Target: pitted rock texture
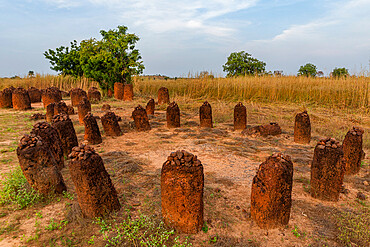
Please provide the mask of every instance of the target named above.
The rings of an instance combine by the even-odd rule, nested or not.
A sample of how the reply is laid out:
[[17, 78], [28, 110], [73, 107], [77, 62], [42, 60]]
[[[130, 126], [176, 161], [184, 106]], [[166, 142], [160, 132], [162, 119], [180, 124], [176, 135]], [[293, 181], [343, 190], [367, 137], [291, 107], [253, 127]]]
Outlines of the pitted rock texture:
[[18, 110], [26, 110], [31, 109], [31, 101], [27, 91], [23, 88], [16, 88], [12, 93], [12, 103], [13, 109]]
[[155, 107], [155, 103], [154, 99], [150, 99], [147, 104], [146, 107], [147, 116], [148, 115], [154, 115]]
[[310, 119], [308, 114], [307, 111], [303, 111], [305, 112], [299, 113], [297, 114], [295, 118], [294, 135], [294, 142], [302, 144], [309, 144], [311, 139], [311, 128]]
[[277, 124], [279, 123], [272, 123], [265, 125], [261, 125], [253, 127], [248, 128], [242, 131], [242, 133], [243, 135], [260, 136], [266, 137], [270, 135], [274, 136], [279, 135], [282, 133], [281, 127]]
[[240, 101], [234, 108], [234, 130], [243, 130], [246, 128], [247, 124], [247, 113], [246, 108]]
[[22, 137], [18, 146], [17, 151], [17, 155], [19, 162], [21, 168], [28, 182], [32, 187], [43, 195], [47, 195], [51, 193], [58, 193], [60, 194], [64, 191], [66, 191], [66, 187], [62, 176], [57, 168], [56, 162], [51, 152], [48, 144], [42, 140], [42, 138], [33, 134], [29, 135], [26, 135]]
[[0, 91], [0, 108], [12, 108], [12, 93], [14, 89], [12, 88], [5, 88], [4, 90]]
[[99, 128], [95, 117], [90, 113], [89, 113], [84, 117], [83, 122], [85, 129], [84, 140], [88, 141], [89, 144], [93, 145], [97, 144], [102, 143], [102, 140]]
[[71, 103], [73, 107], [78, 106], [78, 105], [83, 99], [85, 96], [87, 99], [87, 92], [80, 88], [75, 88], [71, 90], [70, 91]]
[[93, 148], [83, 144], [82, 143], [79, 147], [74, 147], [69, 157], [71, 161], [68, 165], [72, 180], [75, 186], [77, 195], [77, 199], [83, 214], [87, 217], [91, 218], [104, 216], [115, 210], [119, 210], [121, 206], [119, 202], [116, 190], [114, 187], [109, 175], [105, 169], [102, 158], [95, 152]]
[[203, 198], [204, 180], [203, 167], [200, 161], [192, 154], [183, 150], [171, 153], [167, 160], [163, 165], [161, 173], [161, 198], [162, 214], [165, 224], [173, 228], [182, 233], [190, 234], [194, 234], [200, 231], [203, 225]]
[[64, 155], [67, 156], [71, 153], [73, 147], [78, 146], [78, 142], [75, 130], [73, 124], [71, 120], [67, 114], [60, 114], [54, 116], [52, 125], [57, 131], [59, 135], [62, 145]]
[[124, 91], [123, 100], [126, 101], [132, 101], [134, 96], [133, 88], [133, 84], [124, 84]]
[[88, 91], [88, 100], [93, 103], [98, 103], [101, 99], [101, 94], [97, 87], [91, 87]]
[[78, 110], [79, 123], [82, 124], [84, 123], [83, 120], [86, 115], [90, 112], [91, 112], [91, 104], [89, 100], [85, 97], [84, 96], [80, 102], [79, 102], [77, 106]]
[[62, 100], [62, 96], [61, 92], [58, 88], [54, 87], [51, 87], [41, 90], [41, 95], [44, 108], [45, 108], [51, 103], [56, 103]]
[[110, 111], [111, 107], [109, 104], [104, 104], [102, 107], [102, 111]]
[[46, 106], [46, 121], [51, 123], [54, 116], [54, 113], [55, 103], [50, 103], [50, 104]]
[[107, 91], [107, 97], [111, 98], [112, 97], [114, 96], [114, 92], [110, 87]]
[[120, 127], [118, 123], [118, 119], [114, 112], [107, 112], [103, 117], [102, 115], [101, 120], [105, 134], [108, 136], [118, 136], [122, 135], [122, 133]]
[[55, 102], [54, 111], [54, 115], [63, 114], [61, 113], [65, 114], [68, 114], [68, 109], [69, 111], [68, 107], [64, 101], [60, 101], [56, 103]]
[[324, 139], [321, 139], [319, 143], [315, 146], [313, 160], [311, 166], [311, 196], [323, 200], [334, 201], [338, 201], [343, 182], [345, 167], [343, 156], [343, 151], [342, 147], [339, 142], [332, 138], [328, 138]]
[[135, 126], [136, 130], [141, 131], [147, 131], [151, 129], [146, 111], [141, 105], [138, 105], [134, 110], [132, 114], [133, 120], [134, 118]]
[[166, 111], [167, 125], [168, 128], [176, 128], [180, 127], [180, 110], [177, 104], [178, 103], [173, 102], [169, 104]]
[[207, 102], [207, 101], [203, 103], [203, 104], [200, 108], [200, 127], [202, 127], [213, 128], [212, 111], [211, 105]]
[[293, 164], [290, 157], [279, 153], [277, 153], [267, 158], [267, 160], [260, 165], [256, 175], [253, 179], [251, 197], [251, 216], [260, 228], [269, 229], [287, 225], [289, 221], [292, 202], [291, 193], [292, 193], [293, 173]]
[[169, 92], [167, 88], [163, 87], [161, 87], [158, 91], [158, 103], [159, 105], [163, 104], [167, 104], [170, 103], [169, 94]]
[[41, 102], [41, 90], [38, 89], [34, 87], [31, 87], [27, 90], [32, 104], [33, 103]]
[[363, 154], [363, 148], [362, 150], [363, 142], [363, 135], [364, 131], [362, 128], [358, 127], [354, 127], [348, 131], [343, 142], [343, 148], [345, 167], [345, 174], [355, 174], [359, 172], [361, 165], [362, 158]]
[[124, 94], [124, 84], [119, 82], [115, 82], [117, 83], [114, 83], [114, 97], [119, 100], [123, 100]]

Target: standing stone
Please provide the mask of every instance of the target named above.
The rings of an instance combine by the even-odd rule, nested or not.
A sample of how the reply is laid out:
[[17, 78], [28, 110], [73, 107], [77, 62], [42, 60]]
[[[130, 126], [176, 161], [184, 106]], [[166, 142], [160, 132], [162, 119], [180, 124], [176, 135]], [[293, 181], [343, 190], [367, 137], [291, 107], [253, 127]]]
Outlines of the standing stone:
[[12, 108], [12, 95], [13, 89], [7, 88], [3, 89], [5, 90], [0, 91], [0, 108]]
[[114, 83], [114, 97], [119, 100], [123, 100], [124, 94], [124, 84], [119, 82], [115, 82], [117, 83]]
[[12, 93], [12, 101], [13, 109], [18, 110], [26, 110], [31, 109], [31, 103], [30, 98], [27, 91], [23, 88], [16, 88]]
[[19, 145], [17, 149], [17, 155], [19, 162], [21, 168], [28, 182], [32, 187], [43, 195], [47, 195], [51, 193], [61, 193], [67, 190], [62, 176], [57, 168], [57, 165], [53, 156], [47, 143], [43, 141], [41, 137], [32, 134], [30, 135], [24, 135], [21, 139]]
[[147, 116], [148, 115], [154, 115], [155, 106], [155, 102], [154, 99], [150, 99], [147, 104], [146, 107]]
[[62, 96], [61, 92], [58, 88], [54, 87], [51, 87], [41, 90], [41, 95], [44, 108], [45, 108], [51, 103], [56, 103], [62, 100]]
[[88, 91], [88, 100], [93, 103], [98, 103], [101, 99], [101, 94], [97, 88], [95, 87], [91, 87]]
[[82, 124], [84, 123], [83, 120], [86, 115], [90, 112], [91, 112], [91, 105], [89, 100], [85, 97], [83, 97], [83, 99], [79, 102], [77, 106], [78, 110], [79, 123]]
[[114, 95], [114, 93], [112, 89], [110, 88], [108, 88], [107, 95], [109, 98], [113, 97]]
[[102, 107], [102, 111], [110, 111], [111, 107], [109, 104], [104, 104]]
[[108, 136], [118, 136], [122, 135], [122, 133], [117, 119], [118, 119], [114, 112], [108, 112], [103, 116], [102, 115], [101, 120], [105, 134]]
[[38, 89], [34, 87], [30, 87], [28, 90], [29, 98], [30, 96], [31, 103], [34, 103], [41, 102], [41, 91]]
[[200, 108], [200, 127], [202, 127], [213, 128], [212, 113], [212, 109], [210, 104], [207, 101], [203, 103], [203, 104]]
[[[54, 115], [63, 114], [61, 113], [68, 114], [69, 112], [69, 111], [68, 107], [64, 101], [60, 101], [56, 103], [55, 102], [54, 109]], [[73, 110], [73, 107], [72, 108]]]
[[90, 113], [89, 113], [84, 117], [83, 122], [85, 129], [84, 140], [87, 140], [89, 144], [93, 145], [102, 143], [102, 140], [99, 128], [95, 117]]
[[85, 96], [87, 99], [87, 92], [80, 88], [75, 88], [70, 91], [71, 103], [73, 107], [78, 106], [78, 105], [83, 99]]
[[83, 215], [90, 218], [105, 216], [112, 211], [118, 210], [122, 207], [119, 202], [116, 190], [114, 187], [109, 175], [105, 169], [102, 158], [96, 153], [92, 147], [81, 144], [80, 146], [73, 148], [72, 153], [68, 156], [71, 160], [68, 167], [71, 175], [71, 177], [76, 189], [77, 199]]
[[124, 91], [123, 100], [126, 101], [132, 101], [133, 99], [134, 94], [133, 89], [133, 84], [124, 84]]
[[261, 125], [248, 128], [242, 131], [242, 133], [243, 135], [260, 136], [266, 137], [270, 135], [274, 136], [279, 135], [282, 133], [281, 127], [280, 127], [278, 123], [272, 123], [265, 125]]
[[182, 233], [189, 234], [194, 234], [200, 231], [203, 225], [203, 196], [204, 180], [203, 167], [200, 161], [193, 155], [183, 150], [171, 153], [167, 160], [163, 165], [161, 173], [161, 198], [162, 214], [165, 224], [173, 228]]
[[135, 126], [136, 130], [141, 131], [146, 131], [151, 129], [146, 111], [141, 105], [138, 105], [134, 110], [132, 114], [133, 120], [134, 118]]
[[58, 170], [60, 170], [64, 168], [64, 156], [61, 139], [60, 138], [58, 133], [56, 129], [46, 122], [39, 122], [34, 125], [32, 130], [31, 133], [37, 136], [40, 136], [44, 142], [48, 144], [50, 148], [50, 150], [56, 162], [56, 167], [57, 165]]
[[70, 115], [74, 115], [75, 113], [73, 106], [69, 105], [67, 107], [67, 114]]
[[247, 124], [247, 114], [246, 107], [240, 102], [235, 106], [234, 111], [234, 130], [243, 130], [246, 128]]
[[169, 92], [167, 88], [163, 87], [161, 87], [158, 91], [158, 103], [159, 105], [163, 104], [167, 104], [170, 103], [169, 94]]
[[51, 123], [54, 116], [54, 113], [55, 103], [49, 103], [51, 104], [47, 105], [46, 110], [46, 121], [50, 123]]
[[53, 117], [53, 121], [52, 125], [57, 131], [59, 135], [62, 145], [64, 155], [67, 156], [71, 153], [73, 147], [78, 146], [78, 141], [75, 130], [73, 126], [73, 124], [71, 120], [67, 114], [59, 114], [61, 115], [56, 115]]
[[305, 112], [299, 113], [297, 114], [295, 118], [294, 135], [294, 142], [304, 144], [309, 144], [311, 139], [311, 128], [310, 119], [308, 114], [307, 111], [303, 111]]
[[167, 123], [167, 127], [170, 128], [176, 128], [180, 127], [180, 110], [177, 104], [178, 103], [173, 102], [168, 105], [166, 113]]
[[280, 153], [277, 153], [267, 158], [267, 160], [260, 165], [256, 175], [253, 179], [251, 195], [251, 216], [260, 228], [269, 229], [287, 225], [289, 221], [292, 202], [291, 192], [292, 194], [293, 172], [293, 165], [290, 156], [286, 156]]
[[363, 153], [362, 145], [363, 147], [363, 135], [364, 131], [362, 128], [358, 127], [354, 127], [348, 131], [343, 142], [344, 161], [345, 163], [345, 174], [349, 175], [350, 174], [355, 174], [359, 172], [361, 166], [361, 162]]
[[327, 138], [321, 140], [316, 146], [314, 152], [313, 161], [311, 167], [311, 196], [323, 200], [338, 201], [343, 181], [345, 169], [342, 146], [333, 138]]

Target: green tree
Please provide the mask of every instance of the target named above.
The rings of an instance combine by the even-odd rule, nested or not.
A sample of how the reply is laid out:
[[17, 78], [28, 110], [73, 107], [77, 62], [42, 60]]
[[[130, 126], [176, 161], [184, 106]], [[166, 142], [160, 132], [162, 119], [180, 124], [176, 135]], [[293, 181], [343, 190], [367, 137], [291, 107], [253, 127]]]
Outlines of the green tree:
[[315, 77], [317, 74], [317, 68], [314, 64], [310, 63], [308, 63], [305, 65], [300, 67], [300, 69], [298, 71], [298, 75], [309, 77]]
[[256, 75], [260, 75], [264, 73], [265, 69], [266, 63], [250, 56], [252, 55], [247, 53], [244, 51], [240, 51], [242, 52], [237, 52], [231, 53], [227, 59], [227, 61], [223, 67], [223, 71], [227, 72], [227, 77], [237, 76]]
[[343, 67], [344, 68], [337, 68], [333, 69], [332, 73], [331, 74], [333, 77], [338, 78], [343, 77], [347, 77], [349, 74], [348, 69], [347, 69]]

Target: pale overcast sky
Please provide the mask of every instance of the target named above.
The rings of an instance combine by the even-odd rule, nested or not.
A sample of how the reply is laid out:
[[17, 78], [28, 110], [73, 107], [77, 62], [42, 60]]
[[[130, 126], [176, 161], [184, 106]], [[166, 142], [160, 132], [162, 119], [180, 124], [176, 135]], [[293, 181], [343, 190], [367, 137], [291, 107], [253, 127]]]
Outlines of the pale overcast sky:
[[44, 51], [65, 45], [76, 39], [78, 41], [93, 37], [100, 39], [99, 30], [115, 29], [118, 25], [127, 25], [129, 33], [134, 33], [141, 38], [137, 45], [141, 53], [146, 68], [143, 74], [159, 74], [173, 76], [181, 76], [206, 70], [223, 76], [222, 67], [231, 52], [244, 50], [267, 64], [266, 70], [283, 70], [285, 74], [296, 74], [300, 66], [308, 62], [314, 64], [327, 75], [334, 67], [346, 67], [353, 73], [369, 71], [370, 49], [370, 0], [335, 1], [327, 0], [322, 1], [312, 0], [208, 0], [202, 1], [192, 0], [28, 0], [0, 0], [0, 77], [17, 75], [24, 76], [30, 70], [40, 73], [56, 73], [49, 69], [50, 65], [43, 55]]

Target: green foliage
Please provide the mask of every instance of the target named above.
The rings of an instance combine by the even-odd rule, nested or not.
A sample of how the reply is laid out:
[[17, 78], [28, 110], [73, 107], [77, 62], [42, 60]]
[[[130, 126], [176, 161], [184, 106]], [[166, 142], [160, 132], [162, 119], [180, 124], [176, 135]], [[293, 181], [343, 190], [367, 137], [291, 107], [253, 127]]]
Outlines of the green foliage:
[[132, 83], [132, 76], [143, 73], [144, 67], [139, 51], [135, 49], [135, 45], [139, 38], [134, 34], [127, 33], [127, 27], [119, 25], [117, 29], [105, 31], [101, 30], [102, 39], [100, 40], [93, 38], [81, 41], [80, 45], [77, 44], [77, 41], [71, 42], [71, 48], [62, 46], [58, 48], [54, 51], [50, 49], [43, 55], [48, 59], [52, 65], [51, 69], [62, 73], [79, 77], [83, 75], [98, 82], [100, 86], [103, 90], [112, 89], [115, 82]]
[[260, 75], [264, 73], [265, 69], [266, 63], [250, 56], [252, 55], [247, 53], [244, 51], [240, 51], [242, 52], [237, 52], [231, 53], [229, 57], [228, 56], [227, 61], [223, 67], [223, 71], [227, 72], [227, 77], [237, 76], [256, 75]]
[[56, 230], [60, 229], [59, 230], [65, 227], [69, 222], [66, 220], [62, 220], [59, 222], [56, 221], [52, 218], [48, 225], [45, 228], [45, 229], [51, 231]]
[[292, 232], [294, 236], [298, 238], [305, 237], [306, 233], [305, 232], [301, 232], [296, 225], [295, 227], [294, 225], [294, 229], [292, 229]]
[[31, 188], [29, 188], [28, 183], [21, 170], [19, 167], [4, 175], [6, 177], [1, 181], [0, 196], [0, 205], [9, 204], [13, 204], [17, 205], [20, 210], [26, 207], [35, 203], [41, 199], [41, 195]]
[[314, 64], [308, 63], [305, 65], [300, 67], [300, 69], [298, 71], [298, 75], [309, 77], [315, 77], [317, 74], [317, 68]]
[[344, 68], [337, 68], [333, 69], [332, 74], [332, 76], [336, 78], [345, 77], [349, 76], [349, 74], [348, 69], [347, 69], [343, 67]]

